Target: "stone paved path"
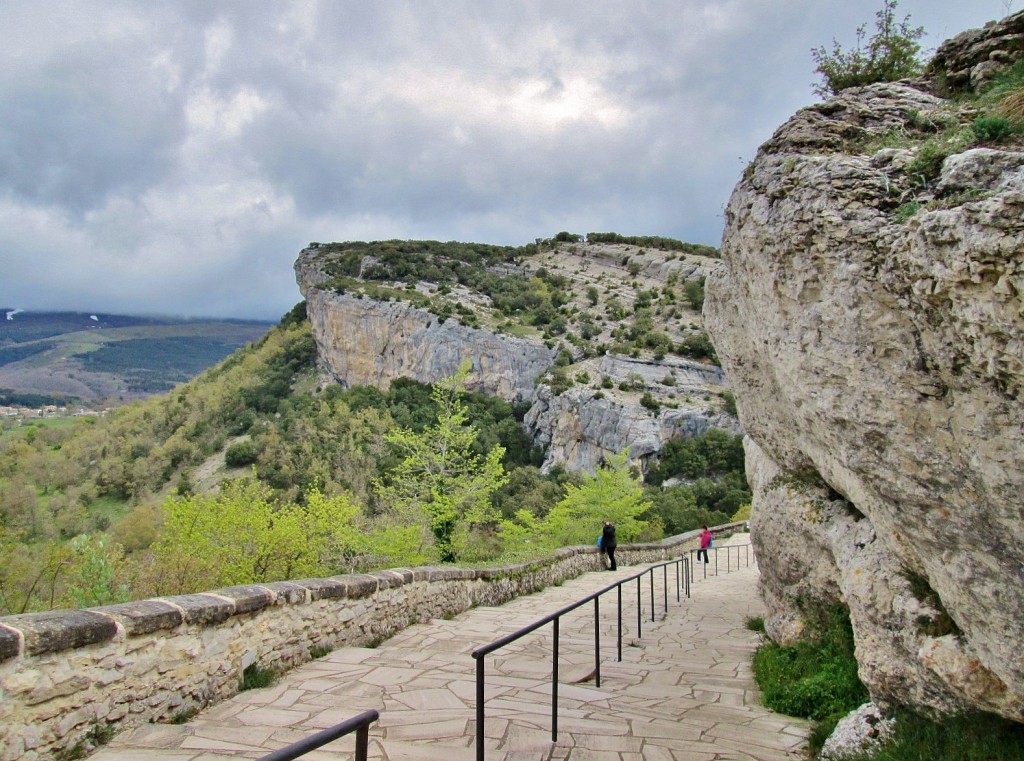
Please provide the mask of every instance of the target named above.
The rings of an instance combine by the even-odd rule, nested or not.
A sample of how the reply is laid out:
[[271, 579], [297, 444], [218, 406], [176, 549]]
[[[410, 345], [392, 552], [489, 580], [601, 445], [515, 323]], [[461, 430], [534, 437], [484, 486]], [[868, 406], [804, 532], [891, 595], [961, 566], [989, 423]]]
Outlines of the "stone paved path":
[[[745, 628], [746, 619], [763, 611], [756, 593], [757, 567], [736, 564], [736, 549], [727, 574], [724, 548], [719, 551], [719, 575], [705, 578], [699, 565], [689, 599], [675, 600], [675, 575], [670, 569], [667, 614], [662, 571], [655, 572], [655, 621], [651, 621], [649, 576], [642, 579], [642, 637], [637, 638], [637, 583], [623, 586], [623, 661], [617, 662], [615, 592], [601, 597], [601, 688], [594, 684], [593, 604], [562, 617], [560, 635], [559, 734], [557, 743], [550, 742], [552, 626], [545, 627], [487, 657], [486, 730], [488, 761], [782, 761], [802, 758], [808, 727], [803, 721], [774, 714], [759, 705], [749, 663], [759, 637]], [[96, 761], [224, 761], [228, 756], [251, 760], [372, 707], [382, 716], [371, 728], [369, 758], [381, 761], [473, 761], [475, 757], [475, 664], [471, 651], [642, 570], [643, 566], [620, 567], [617, 572], [596, 572], [495, 608], [476, 608], [453, 618], [413, 626], [375, 648], [343, 648], [286, 674], [274, 687], [244, 692], [202, 713], [185, 725], [148, 725], [122, 734], [90, 758]], [[351, 759], [355, 739], [349, 736], [302, 757], [311, 761]], [[749, 535], [737, 535], [730, 542], [746, 545]]]

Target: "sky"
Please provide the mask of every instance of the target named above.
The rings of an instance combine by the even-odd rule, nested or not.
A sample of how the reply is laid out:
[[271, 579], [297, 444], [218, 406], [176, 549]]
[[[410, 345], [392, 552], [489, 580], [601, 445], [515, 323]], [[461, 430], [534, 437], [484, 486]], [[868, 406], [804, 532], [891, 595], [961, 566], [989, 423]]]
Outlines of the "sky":
[[[135, 0], [0, 0], [0, 308], [277, 319], [301, 299], [291, 266], [308, 242], [413, 238], [519, 245], [563, 231], [657, 235], [718, 246], [728, 196], [757, 149], [794, 111], [817, 101], [812, 48], [836, 41], [848, 48], [860, 23], [872, 25], [883, 0], [376, 0]], [[901, 0], [897, 12], [926, 29], [923, 48], [1021, 8], [1008, 0]]]

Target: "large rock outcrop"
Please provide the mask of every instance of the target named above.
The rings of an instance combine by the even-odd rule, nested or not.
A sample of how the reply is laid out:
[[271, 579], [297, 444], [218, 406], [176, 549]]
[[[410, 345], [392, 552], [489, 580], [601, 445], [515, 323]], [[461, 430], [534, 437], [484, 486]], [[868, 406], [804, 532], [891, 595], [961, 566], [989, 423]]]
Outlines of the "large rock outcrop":
[[[923, 80], [855, 88], [796, 114], [764, 145], [730, 198], [722, 249], [724, 265], [710, 276], [704, 317], [736, 393], [747, 449], [748, 477], [754, 492], [753, 540], [758, 548], [769, 633], [782, 642], [799, 635], [813, 609], [840, 601], [850, 608], [862, 677], [876, 702], [942, 711], [985, 710], [1024, 722], [1024, 496], [1024, 147], [1018, 138], [997, 146], [970, 145], [971, 106], [943, 100]], [[1020, 58], [1024, 12], [944, 45], [933, 73], [956, 63], [954, 84], [987, 79], [991, 64]], [[950, 154], [939, 164], [924, 160], [940, 150]]]
[[[574, 343], [557, 341], [526, 325], [510, 326], [526, 335], [511, 335], [505, 315], [496, 313], [486, 296], [458, 287], [445, 294], [435, 283], [418, 282], [414, 296], [404, 284], [392, 283], [386, 300], [359, 292], [357, 279], [345, 281], [351, 290], [339, 294], [329, 273], [334, 255], [347, 247], [314, 244], [301, 252], [294, 269], [304, 298], [320, 362], [332, 380], [347, 385], [372, 385], [383, 389], [400, 376], [429, 384], [454, 374], [465, 359], [471, 362], [469, 389], [532, 404], [523, 421], [527, 431], [545, 451], [544, 470], [557, 466], [593, 472], [606, 457], [627, 449], [634, 462], [656, 457], [671, 437], [697, 435], [712, 427], [739, 433], [737, 418], [722, 411], [728, 383], [720, 366], [673, 356], [655, 356], [652, 350], [635, 357], [603, 351], [587, 353]], [[703, 277], [709, 258], [612, 244], [574, 244], [535, 255], [531, 261], [506, 266], [501, 275], [542, 269], [566, 281], [573, 301], [565, 310], [577, 317], [592, 314], [593, 344], [611, 341], [611, 332], [629, 319], [604, 317], [594, 307], [600, 298], [618, 303], [624, 314], [634, 314], [633, 303], [640, 298], [669, 294], [664, 309], [650, 315], [651, 323], [674, 343], [700, 328], [700, 314], [680, 305], [683, 283]], [[438, 299], [471, 305], [479, 328], [410, 302], [418, 296], [437, 310]]]

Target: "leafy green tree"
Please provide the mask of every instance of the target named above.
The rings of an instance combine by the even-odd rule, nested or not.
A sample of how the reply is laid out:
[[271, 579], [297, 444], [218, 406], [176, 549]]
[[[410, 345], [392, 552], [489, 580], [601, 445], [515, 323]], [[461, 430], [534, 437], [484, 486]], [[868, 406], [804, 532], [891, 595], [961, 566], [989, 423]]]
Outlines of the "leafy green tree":
[[159, 577], [154, 583], [159, 593], [182, 593], [223, 586], [329, 575], [341, 566], [345, 555], [361, 545], [361, 533], [356, 524], [360, 509], [344, 496], [329, 498], [315, 491], [306, 494], [305, 505], [275, 502], [268, 485], [253, 479], [224, 482], [218, 495], [168, 498], [164, 505], [165, 522], [163, 534], [153, 547]]
[[851, 50], [846, 50], [834, 39], [831, 53], [822, 46], [811, 50], [816, 65], [815, 71], [822, 76], [822, 82], [814, 87], [814, 92], [823, 97], [837, 94], [846, 88], [880, 82], [894, 81], [920, 73], [922, 65], [917, 56], [920, 50], [919, 40], [924, 36], [924, 27], [911, 27], [909, 14], [897, 23], [896, 12], [898, 0], [883, 0], [883, 6], [876, 14], [875, 33], [865, 44], [866, 24], [861, 25], [856, 32], [856, 46]]
[[705, 277], [695, 280], [687, 280], [683, 287], [683, 294], [684, 298], [691, 308], [696, 311], [701, 311], [703, 307], [705, 296], [705, 287], [704, 289]]
[[377, 480], [377, 491], [381, 502], [404, 519], [405, 524], [422, 527], [419, 550], [424, 551], [431, 539], [442, 562], [456, 562], [472, 531], [496, 519], [491, 497], [508, 479], [501, 461], [506, 450], [497, 444], [484, 457], [473, 452], [478, 435], [477, 427], [468, 423], [468, 408], [462, 398], [471, 363], [465, 361], [457, 373], [434, 384], [432, 398], [438, 410], [436, 423], [419, 432], [406, 428], [394, 429], [385, 437], [403, 458], [385, 479]]
[[651, 507], [651, 503], [645, 499], [640, 477], [634, 473], [628, 464], [628, 449], [610, 457], [606, 464], [598, 469], [593, 476], [584, 476], [580, 484], [566, 483], [565, 496], [542, 520], [526, 510], [517, 511], [514, 521], [503, 521], [502, 528], [507, 544], [528, 542], [549, 548], [593, 543], [604, 522], [611, 521], [616, 524], [618, 538], [622, 541], [632, 541], [644, 536], [651, 526], [639, 517]]
[[91, 537], [83, 534], [74, 538], [69, 544], [72, 553], [69, 572], [70, 583], [66, 595], [68, 601], [72, 607], [79, 608], [107, 605], [128, 601], [130, 597], [129, 585], [119, 580], [122, 555], [120, 548], [111, 546], [104, 536]]

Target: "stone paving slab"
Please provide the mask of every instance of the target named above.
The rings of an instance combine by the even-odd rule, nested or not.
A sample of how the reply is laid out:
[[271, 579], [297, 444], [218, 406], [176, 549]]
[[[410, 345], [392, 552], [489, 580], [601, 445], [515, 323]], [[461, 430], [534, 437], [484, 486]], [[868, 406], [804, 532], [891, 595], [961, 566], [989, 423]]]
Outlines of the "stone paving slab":
[[[749, 660], [760, 639], [744, 625], [749, 617], [764, 614], [756, 589], [758, 572], [754, 565], [728, 570], [721, 561], [718, 576], [695, 573], [691, 598], [675, 601], [675, 574], [668, 574], [668, 606], [665, 610], [664, 574], [655, 572], [654, 621], [647, 577], [641, 585], [642, 636], [637, 635], [637, 593], [634, 581], [623, 587], [623, 661], [618, 663], [615, 592], [601, 600], [601, 685], [596, 685], [592, 604], [561, 618], [559, 643], [559, 740], [551, 742], [551, 626], [534, 632], [486, 658], [485, 743], [488, 761], [793, 761], [802, 758], [809, 727], [805, 722], [774, 714], [758, 704]], [[496, 608], [475, 608], [451, 619], [416, 624], [375, 648], [342, 648], [290, 672], [272, 687], [240, 694], [198, 715], [185, 726], [151, 725], [123, 733], [93, 756], [94, 761], [208, 761], [256, 758], [372, 707], [382, 716], [371, 728], [369, 758], [375, 761], [475, 761], [475, 664], [470, 651], [644, 569], [633, 565], [614, 572], [595, 572]], [[350, 735], [304, 757], [309, 761], [351, 759], [355, 739]], [[746, 544], [748, 536], [738, 535], [730, 541]]]

